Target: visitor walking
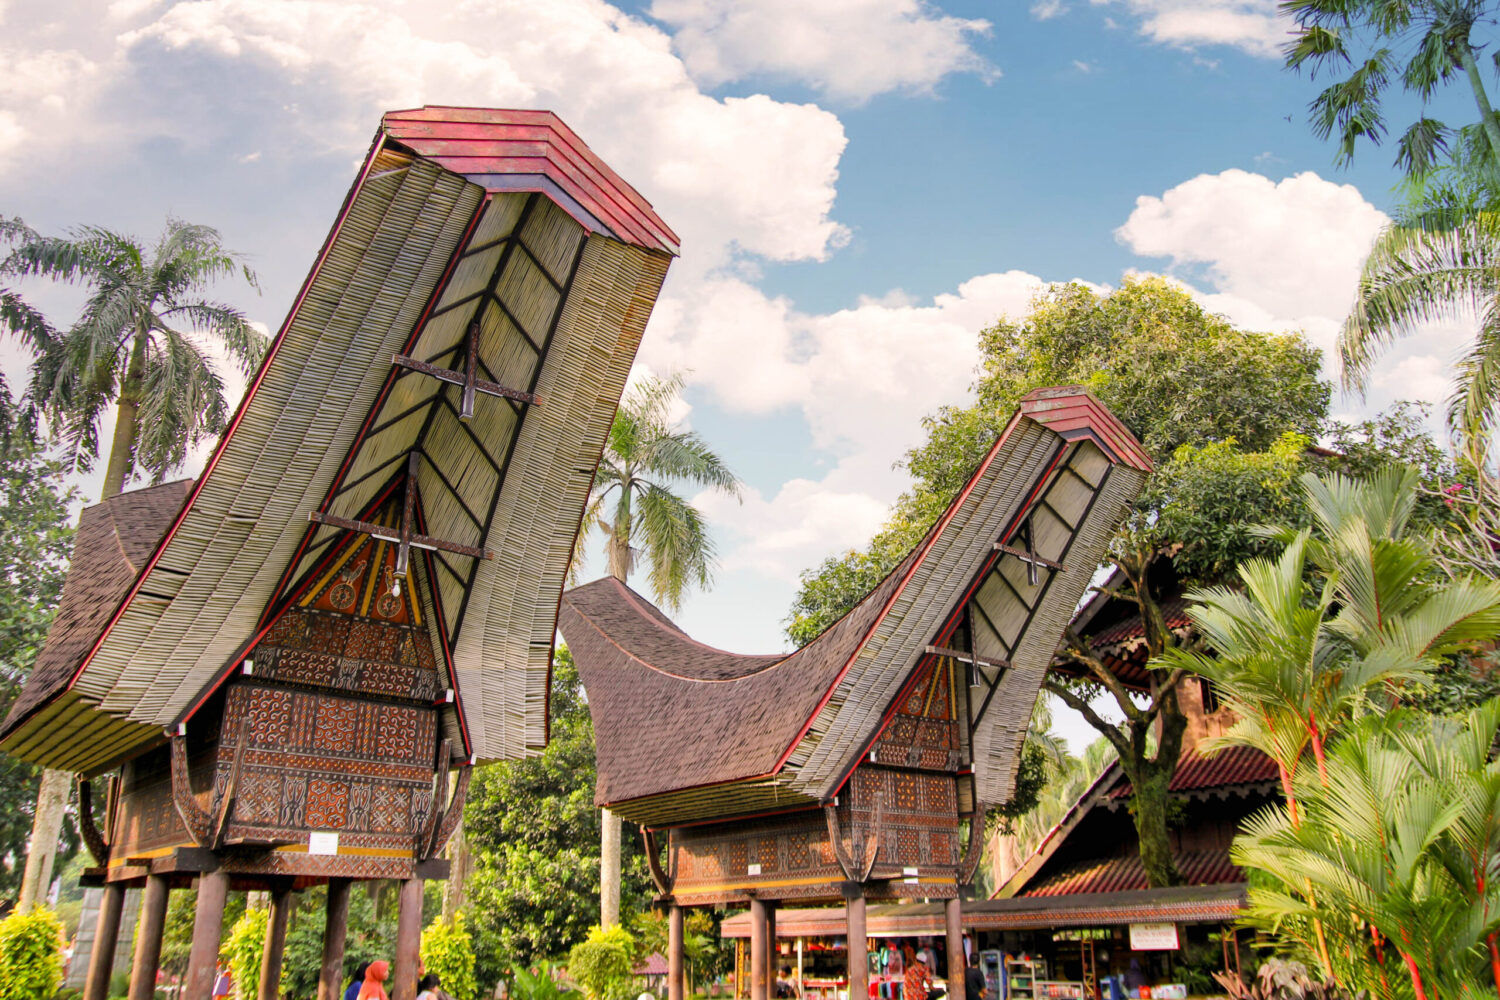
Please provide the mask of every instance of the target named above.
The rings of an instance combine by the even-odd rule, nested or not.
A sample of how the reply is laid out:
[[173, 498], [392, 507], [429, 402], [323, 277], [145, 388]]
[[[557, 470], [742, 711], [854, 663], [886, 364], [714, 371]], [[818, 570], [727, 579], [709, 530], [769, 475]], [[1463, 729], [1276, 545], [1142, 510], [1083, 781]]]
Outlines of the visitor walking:
[[416, 1000], [454, 1000], [450, 996], [440, 989], [441, 981], [439, 975], [435, 973], [429, 973], [422, 978], [418, 985], [418, 994]]
[[365, 978], [366, 973], [370, 963], [366, 961], [357, 965], [348, 986], [344, 992], [342, 1000], [357, 1000]]
[[928, 955], [925, 949], [915, 953], [905, 972], [903, 987], [903, 1000], [927, 1000], [931, 982], [930, 971], [928, 964]]
[[986, 1000], [988, 993], [987, 981], [981, 966], [981, 957], [977, 949], [969, 958], [969, 965], [965, 973], [965, 1000]]
[[389, 975], [389, 962], [382, 960], [370, 962], [366, 970], [364, 981], [357, 996], [357, 1000], [390, 1000], [384, 987]]

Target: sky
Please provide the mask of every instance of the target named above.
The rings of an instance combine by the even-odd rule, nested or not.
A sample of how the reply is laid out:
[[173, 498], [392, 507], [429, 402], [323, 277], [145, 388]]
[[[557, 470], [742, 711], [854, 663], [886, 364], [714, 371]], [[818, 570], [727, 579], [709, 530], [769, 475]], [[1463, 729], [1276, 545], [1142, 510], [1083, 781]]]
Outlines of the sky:
[[[440, 104], [553, 109], [652, 203], [684, 243], [642, 342], [639, 371], [685, 373], [681, 420], [706, 438], [746, 484], [741, 500], [703, 495], [720, 553], [715, 587], [689, 598], [677, 620], [696, 639], [742, 653], [788, 648], [782, 628], [802, 570], [867, 541], [908, 481], [894, 462], [921, 439], [922, 415], [965, 402], [978, 360], [977, 332], [1003, 315], [1018, 319], [1044, 283], [1077, 279], [1108, 288], [1135, 271], [1171, 275], [1213, 310], [1252, 330], [1299, 331], [1327, 352], [1351, 301], [1363, 256], [1395, 203], [1391, 147], [1365, 148], [1343, 169], [1304, 121], [1319, 83], [1283, 70], [1279, 53], [1288, 29], [1270, 0], [670, 0], [612, 5], [601, 0], [368, 0], [48, 0], [0, 0], [0, 211], [47, 233], [90, 223], [154, 237], [168, 215], [215, 226], [259, 273], [259, 291], [227, 282], [213, 292], [274, 332], [311, 264], [385, 110]], [[1367, 397], [1335, 396], [1339, 416], [1366, 416], [1399, 399], [1441, 401], [1465, 327], [1454, 323], [1404, 341], [1376, 367]], [[77, 298], [28, 284], [26, 294], [62, 324]], [[17, 385], [27, 359], [0, 343], [0, 364]], [[1474, 115], [1452, 94], [1437, 109], [1461, 123]], [[1059, 722], [1070, 743], [1089, 738], [1080, 719]], [[90, 501], [98, 497], [98, 473], [80, 480]], [[596, 556], [583, 579], [603, 574]]]

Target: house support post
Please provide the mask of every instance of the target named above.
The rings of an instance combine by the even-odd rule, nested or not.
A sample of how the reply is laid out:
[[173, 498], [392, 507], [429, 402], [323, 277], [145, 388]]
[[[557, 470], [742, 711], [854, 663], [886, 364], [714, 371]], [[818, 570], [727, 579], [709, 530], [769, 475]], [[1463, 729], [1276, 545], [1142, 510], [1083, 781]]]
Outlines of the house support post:
[[290, 884], [280, 883], [272, 888], [269, 920], [262, 950], [261, 973], [257, 1000], [277, 1000], [280, 996], [280, 982], [285, 940], [292, 899]]
[[773, 999], [776, 995], [776, 989], [779, 952], [776, 934], [776, 917], [777, 903], [773, 901], [766, 901], [766, 926], [765, 941], [766, 957], [765, 961], [766, 977], [766, 996]]
[[143, 893], [128, 992], [128, 1000], [153, 1000], [154, 996], [169, 897], [169, 882], [165, 876], [149, 875]]
[[684, 916], [682, 908], [673, 902], [668, 913], [668, 1000], [684, 1000]]
[[849, 986], [848, 993], [849, 1000], [867, 1000], [869, 994], [867, 948], [866, 905], [862, 883], [847, 882], [842, 885], [846, 903], [847, 925], [847, 953]]
[[123, 883], [108, 883], [103, 888], [90, 961], [83, 992], [83, 1000], [105, 1000], [109, 995], [109, 986], [114, 963], [117, 940], [119, 936], [125, 890]]
[[945, 919], [947, 966], [947, 995], [950, 1000], [965, 1000], [965, 959], [963, 947], [962, 922], [962, 895], [945, 901]]
[[346, 878], [330, 878], [327, 889], [327, 910], [318, 988], [318, 1000], [338, 1000], [342, 995], [343, 966], [349, 909], [351, 880]]
[[181, 994], [182, 1000], [210, 1000], [212, 993], [221, 941], [224, 910], [228, 889], [228, 874], [221, 870], [202, 873], [198, 881], [197, 898], [188, 966]]
[[750, 1000], [769, 1000], [767, 991], [766, 960], [768, 953], [766, 946], [767, 923], [765, 902], [753, 897], [750, 901]]
[[391, 991], [391, 1000], [415, 1000], [417, 991], [422, 909], [423, 879], [415, 877], [405, 880], [401, 883], [398, 907], [395, 959], [394, 987]]

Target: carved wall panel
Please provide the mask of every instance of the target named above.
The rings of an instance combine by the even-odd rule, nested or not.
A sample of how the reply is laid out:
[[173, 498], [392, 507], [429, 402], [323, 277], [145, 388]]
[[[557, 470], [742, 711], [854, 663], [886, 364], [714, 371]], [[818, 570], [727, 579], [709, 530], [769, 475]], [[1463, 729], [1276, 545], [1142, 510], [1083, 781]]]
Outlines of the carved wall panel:
[[963, 683], [962, 666], [949, 657], [928, 656], [916, 669], [912, 685], [902, 697], [891, 720], [872, 748], [875, 762], [883, 765], [940, 770], [956, 770], [960, 761], [960, 735], [954, 684]]

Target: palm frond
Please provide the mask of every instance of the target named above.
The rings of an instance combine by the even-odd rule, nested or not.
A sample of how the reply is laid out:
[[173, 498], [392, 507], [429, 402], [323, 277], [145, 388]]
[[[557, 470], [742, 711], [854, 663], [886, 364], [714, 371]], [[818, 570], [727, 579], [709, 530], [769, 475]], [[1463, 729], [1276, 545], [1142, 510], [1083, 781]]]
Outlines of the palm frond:
[[648, 486], [641, 494], [637, 507], [638, 533], [651, 564], [649, 579], [654, 598], [675, 610], [681, 607], [682, 598], [689, 586], [707, 587], [710, 583], [715, 547], [707, 532], [701, 513], [689, 503], [667, 490], [656, 486]]

